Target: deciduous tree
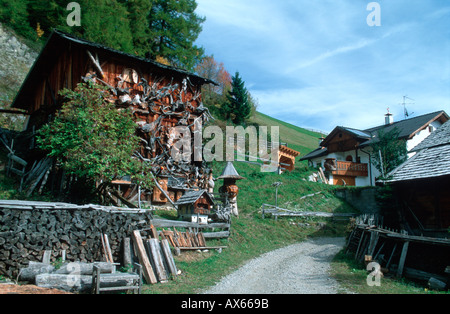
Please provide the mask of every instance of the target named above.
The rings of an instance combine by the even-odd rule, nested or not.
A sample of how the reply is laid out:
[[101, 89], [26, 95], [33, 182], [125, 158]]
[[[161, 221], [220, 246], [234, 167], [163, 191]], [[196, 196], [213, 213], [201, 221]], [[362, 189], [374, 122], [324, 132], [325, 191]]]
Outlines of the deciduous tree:
[[41, 148], [47, 151], [49, 155], [57, 158], [69, 173], [96, 181], [110, 182], [126, 175], [139, 175], [142, 171], [140, 162], [130, 159], [139, 144], [139, 138], [135, 133], [135, 125], [129, 112], [116, 109], [114, 104], [106, 101], [105, 94], [109, 92], [102, 87], [88, 83], [83, 83], [78, 85], [74, 91], [65, 89], [59, 93], [68, 99], [53, 121], [42, 128], [39, 133], [38, 142]]
[[390, 172], [404, 162], [407, 158], [407, 152], [406, 141], [399, 138], [399, 130], [395, 128], [388, 132], [381, 130], [378, 133], [378, 141], [371, 145], [373, 150], [372, 163], [377, 169], [380, 173], [384, 174], [384, 178], [386, 178]]

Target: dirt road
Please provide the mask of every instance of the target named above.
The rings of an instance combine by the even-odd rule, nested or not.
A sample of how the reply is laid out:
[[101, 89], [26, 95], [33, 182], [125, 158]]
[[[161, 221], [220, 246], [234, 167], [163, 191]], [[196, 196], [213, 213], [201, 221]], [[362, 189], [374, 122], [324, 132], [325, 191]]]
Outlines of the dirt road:
[[251, 261], [233, 273], [226, 277], [218, 284], [205, 292], [207, 294], [335, 294], [339, 292], [339, 285], [334, 279], [329, 276], [330, 262], [335, 255], [342, 249], [345, 244], [345, 238], [316, 238], [271, 252], [265, 254]]

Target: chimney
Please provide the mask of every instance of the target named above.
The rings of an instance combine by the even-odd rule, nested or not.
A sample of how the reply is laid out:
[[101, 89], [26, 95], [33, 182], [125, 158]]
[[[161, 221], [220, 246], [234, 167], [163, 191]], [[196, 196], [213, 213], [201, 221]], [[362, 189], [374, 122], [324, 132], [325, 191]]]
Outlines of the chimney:
[[393, 123], [394, 123], [394, 119], [392, 114], [389, 112], [389, 108], [388, 107], [388, 112], [385, 116], [385, 125], [389, 125]]

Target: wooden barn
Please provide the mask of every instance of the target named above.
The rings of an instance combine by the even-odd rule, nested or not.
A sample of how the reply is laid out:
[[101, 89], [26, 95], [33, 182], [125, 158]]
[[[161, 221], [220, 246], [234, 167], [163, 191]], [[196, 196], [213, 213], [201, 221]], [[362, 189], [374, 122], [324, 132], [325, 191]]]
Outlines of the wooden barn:
[[400, 215], [408, 226], [409, 231], [419, 235], [425, 235], [443, 237], [448, 237], [448, 231], [450, 227], [450, 196], [447, 189], [450, 185], [450, 122], [447, 122], [412, 150], [410, 152], [416, 154], [389, 174], [390, 178], [387, 183], [393, 186], [398, 193], [400, 208]]
[[[202, 105], [201, 89], [203, 85], [215, 83], [194, 74], [174, 67], [164, 65], [105, 47], [101, 45], [83, 40], [59, 31], [54, 31], [51, 35], [24, 82], [13, 104], [13, 108], [25, 110], [27, 115], [26, 131], [33, 133], [53, 118], [62, 105], [63, 99], [58, 93], [64, 88], [75, 89], [78, 83], [85, 81], [92, 81], [108, 88], [112, 96], [110, 101], [115, 103], [118, 108], [131, 108], [137, 127], [137, 131], [142, 140], [141, 146], [136, 155], [143, 160], [152, 160], [157, 178], [162, 178], [153, 195], [140, 193], [140, 189], [127, 178], [115, 182], [120, 191], [117, 201], [150, 201], [157, 203], [175, 202], [181, 195], [180, 190], [203, 186], [207, 180], [202, 176], [210, 169], [203, 169], [204, 163], [184, 162], [175, 162], [168, 153], [174, 142], [171, 128], [178, 126], [188, 126], [193, 131], [194, 125], [201, 126], [207, 123], [210, 117], [208, 110]], [[30, 141], [31, 150], [24, 157], [30, 166], [37, 157], [32, 154], [34, 141]], [[48, 167], [55, 168], [54, 164]]]

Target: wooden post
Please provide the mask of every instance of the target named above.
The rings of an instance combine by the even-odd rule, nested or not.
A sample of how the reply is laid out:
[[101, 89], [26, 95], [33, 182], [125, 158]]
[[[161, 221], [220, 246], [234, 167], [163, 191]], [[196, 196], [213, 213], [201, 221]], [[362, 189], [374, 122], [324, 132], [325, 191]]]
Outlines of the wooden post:
[[129, 238], [124, 238], [123, 247], [123, 263], [125, 267], [127, 267], [131, 265], [133, 265], [131, 247], [131, 239]]
[[103, 238], [104, 236], [104, 241], [106, 253], [107, 254], [106, 256], [107, 262], [114, 263], [110, 246], [109, 241], [107, 234], [102, 234]]
[[386, 241], [385, 243], [384, 241], [376, 254], [375, 253], [374, 260], [378, 260], [377, 259], [379, 255], [383, 249], [385, 245]]
[[370, 240], [369, 234], [366, 235], [368, 236], [366, 236], [360, 251], [359, 255], [357, 259], [361, 261], [363, 261], [367, 250], [368, 250], [368, 248]]
[[371, 231], [370, 233], [371, 233], [370, 241], [368, 249], [368, 255], [374, 256], [375, 250], [379, 237], [379, 233], [375, 231]]
[[137, 253], [139, 261], [143, 268], [143, 274], [146, 281], [150, 284], [156, 284], [157, 280], [152, 268], [150, 261], [146, 252], [142, 238], [139, 231], [137, 231], [137, 230], [133, 232], [133, 240], [135, 243], [137, 249]]
[[389, 270], [389, 267], [395, 252], [398, 244], [396, 242], [393, 249], [393, 250], [389, 259], [386, 265], [386, 269], [387, 267]]
[[319, 171], [319, 172], [323, 181], [323, 183], [327, 184], [328, 185], [329, 183], [325, 176], [322, 166], [321, 168], [320, 166]]
[[403, 245], [403, 247], [399, 263], [397, 273], [397, 277], [401, 277], [403, 275], [403, 271], [406, 259], [408, 249], [409, 245], [409, 241], [406, 241]]
[[45, 264], [49, 265], [51, 261], [50, 262], [52, 251], [50, 250], [45, 250], [44, 253], [42, 262]]
[[359, 242], [358, 247], [355, 254], [355, 258], [356, 260], [359, 255], [359, 252], [361, 247], [362, 241], [363, 243], [365, 233], [363, 229], [362, 232]]

